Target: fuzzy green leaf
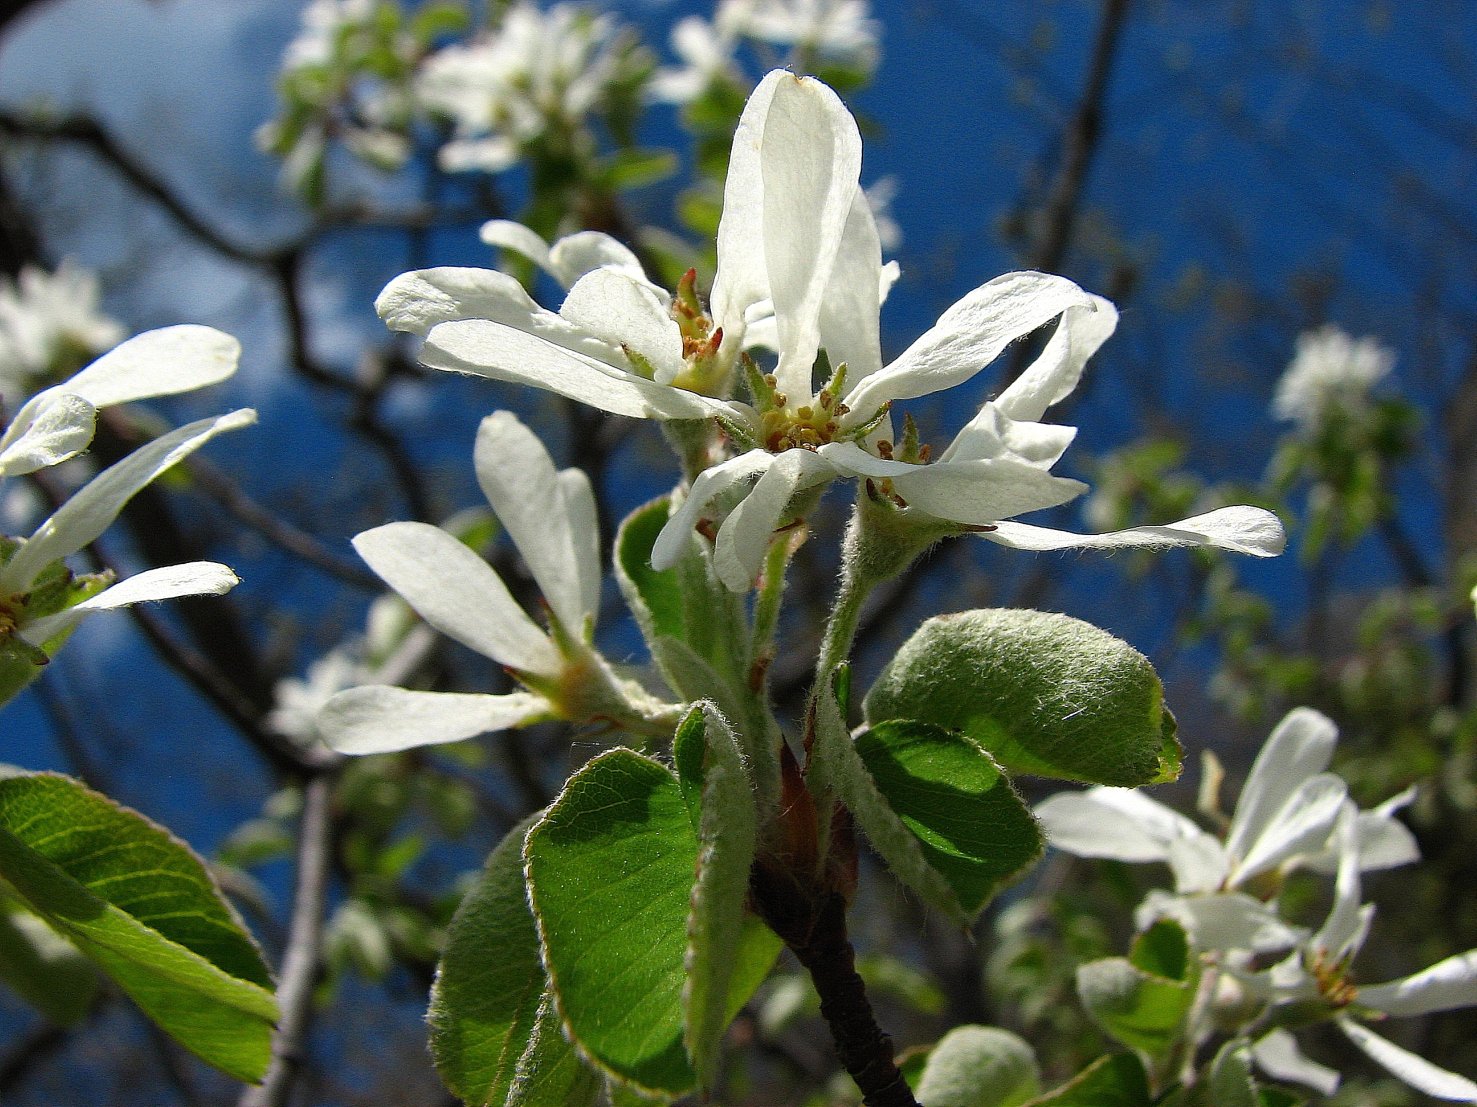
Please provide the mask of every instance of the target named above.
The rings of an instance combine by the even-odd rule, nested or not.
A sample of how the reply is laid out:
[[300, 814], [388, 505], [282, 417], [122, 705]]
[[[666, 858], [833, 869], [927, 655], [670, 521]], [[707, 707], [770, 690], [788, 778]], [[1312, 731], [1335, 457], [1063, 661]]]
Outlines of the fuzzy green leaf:
[[1184, 981], [1188, 979], [1191, 967], [1189, 938], [1183, 926], [1171, 919], [1160, 919], [1135, 937], [1129, 956], [1130, 962], [1140, 970], [1172, 981]]
[[1025, 1107], [1151, 1107], [1152, 1101], [1146, 1074], [1141, 1062], [1133, 1054], [1110, 1054], [1091, 1063], [1067, 1083], [1036, 1099], [1030, 1100]]
[[570, 778], [559, 798], [528, 834], [524, 851], [525, 871], [546, 965], [565, 1025], [584, 1055], [616, 1077], [652, 1092], [676, 1095], [691, 1090], [697, 1081], [683, 1046], [685, 965], [689, 908], [699, 848], [676, 777], [661, 764], [627, 749], [614, 749], [596, 758]]
[[1161, 683], [1147, 659], [1127, 644], [1090, 624], [1062, 615], [1022, 610], [977, 610], [930, 619], [907, 641], [869, 692], [864, 707], [867, 720], [912, 719], [968, 734], [1009, 772], [1130, 787], [1175, 779], [1181, 767], [1173, 717], [1164, 706]]
[[931, 1051], [916, 1087], [915, 1096], [922, 1107], [1017, 1107], [1040, 1092], [1040, 1072], [1033, 1050], [1023, 1039], [1007, 1031], [984, 1026], [960, 1026], [948, 1032]]
[[486, 1102], [502, 1107], [585, 1107], [594, 1107], [604, 1082], [600, 1075], [582, 1060], [564, 1034], [552, 993], [545, 993], [538, 1006], [529, 1041], [517, 1064], [516, 1073], [505, 1100], [494, 1099]]
[[663, 497], [637, 508], [620, 524], [615, 543], [615, 571], [621, 591], [649, 642], [663, 636], [681, 640], [685, 638], [682, 589], [678, 569], [654, 570], [650, 563], [651, 552], [657, 536], [669, 518], [669, 499]]
[[1163, 1054], [1178, 1041], [1179, 1029], [1193, 997], [1192, 990], [1185, 982], [1167, 979], [1141, 970], [1125, 958], [1107, 958], [1080, 966], [1077, 971], [1077, 989], [1087, 1012], [1109, 1034], [1123, 1044], [1153, 1055]]
[[23, 902], [114, 979], [158, 1025], [207, 1062], [240, 1080], [259, 1081], [270, 1061], [272, 1029], [278, 1012], [270, 978], [259, 952], [199, 860], [185, 845], [154, 823], [67, 778], [50, 774], [27, 774], [0, 781], [0, 873]]

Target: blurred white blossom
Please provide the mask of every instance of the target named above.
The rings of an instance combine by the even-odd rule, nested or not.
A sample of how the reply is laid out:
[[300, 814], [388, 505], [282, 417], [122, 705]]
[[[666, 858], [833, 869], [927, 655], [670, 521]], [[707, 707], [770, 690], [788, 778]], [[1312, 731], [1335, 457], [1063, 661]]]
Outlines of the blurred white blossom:
[[0, 279], [0, 402], [13, 414], [26, 397], [55, 378], [67, 375], [125, 338], [123, 326], [99, 311], [99, 291], [96, 276], [69, 259], [62, 262], [53, 274], [29, 265], [22, 269], [16, 280]]
[[794, 49], [801, 57], [869, 70], [877, 63], [881, 25], [871, 18], [867, 0], [721, 0], [715, 20], [721, 33], [739, 35]]
[[1273, 398], [1272, 411], [1276, 418], [1294, 422], [1305, 431], [1317, 430], [1329, 416], [1338, 412], [1353, 413], [1367, 407], [1372, 389], [1388, 375], [1395, 361], [1395, 353], [1372, 338], [1354, 339], [1336, 326], [1330, 325], [1299, 335], [1295, 355], [1279, 382]]
[[696, 16], [689, 16], [679, 21], [673, 28], [670, 38], [672, 49], [681, 62], [681, 66], [658, 69], [648, 87], [648, 94], [654, 101], [678, 104], [686, 104], [696, 100], [716, 84], [741, 80], [741, 74], [734, 56], [739, 39], [732, 29]]

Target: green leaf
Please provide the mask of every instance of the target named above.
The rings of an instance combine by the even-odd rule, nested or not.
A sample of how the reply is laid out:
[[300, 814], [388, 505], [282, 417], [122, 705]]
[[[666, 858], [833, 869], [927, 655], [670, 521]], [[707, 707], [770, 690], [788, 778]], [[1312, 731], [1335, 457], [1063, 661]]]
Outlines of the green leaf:
[[1070, 1081], [1045, 1095], [1029, 1101], [1025, 1107], [1151, 1107], [1152, 1103], [1147, 1077], [1141, 1062], [1133, 1054], [1112, 1054], [1100, 1058], [1087, 1066]]
[[0, 978], [52, 1022], [64, 1026], [77, 1022], [87, 1013], [96, 995], [99, 980], [97, 971], [85, 957], [41, 918], [8, 898], [0, 897]]
[[666, 150], [627, 149], [618, 151], [609, 157], [601, 169], [606, 187], [612, 191], [625, 191], [649, 185], [671, 177], [678, 167], [678, 158], [674, 152]]
[[1077, 989], [1088, 1014], [1107, 1032], [1122, 1044], [1155, 1055], [1163, 1054], [1177, 1043], [1182, 1022], [1193, 998], [1192, 990], [1187, 983], [1162, 977], [1143, 971], [1124, 958], [1107, 958], [1080, 966], [1077, 971]]
[[912, 719], [964, 733], [976, 741], [1009, 772], [1127, 787], [1173, 780], [1181, 769], [1173, 717], [1164, 706], [1161, 683], [1147, 659], [1127, 644], [1092, 625], [1063, 615], [1023, 610], [977, 610], [930, 619], [905, 643], [869, 692], [864, 707], [867, 720]]
[[454, 914], [430, 999], [430, 1050], [443, 1081], [458, 1096], [467, 1102], [503, 1104], [533, 1032], [547, 982], [540, 955], [538, 936], [526, 894], [522, 858], [525, 837], [537, 815], [516, 826], [490, 854], [480, 878]]
[[1022, 1038], [1003, 1030], [980, 1026], [960, 1026], [948, 1032], [930, 1052], [914, 1096], [922, 1107], [1016, 1107], [1040, 1093], [1040, 1072], [1033, 1050]]
[[592, 1107], [597, 1101], [605, 1080], [580, 1058], [564, 1034], [552, 993], [545, 993], [541, 999], [527, 1047], [519, 1058], [515, 1077], [505, 1101], [494, 1099], [487, 1102], [507, 1107]]
[[257, 949], [197, 857], [158, 825], [67, 778], [49, 774], [30, 774], [0, 781], [0, 872], [17, 896], [115, 980], [156, 1023], [207, 1062], [240, 1080], [259, 1081], [268, 1066], [277, 1007], [268, 972]]
[[[757, 819], [754, 794], [734, 732], [712, 704], [696, 704], [679, 727], [674, 749], [682, 790], [687, 793], [695, 784], [701, 793], [696, 882], [692, 891], [688, 929], [685, 1045], [702, 1087], [712, 1087], [723, 1035], [733, 1014], [729, 1009], [730, 987], [745, 923], [745, 906], [757, 839]], [[692, 756], [693, 721], [701, 721], [703, 741], [699, 759]]]
[[1191, 1089], [1186, 1101], [1188, 1107], [1260, 1107], [1260, 1098], [1257, 1085], [1252, 1075], [1249, 1044], [1243, 1037], [1225, 1043], [1217, 1053], [1203, 1079]]
[[1184, 981], [1188, 979], [1191, 965], [1188, 935], [1179, 923], [1171, 919], [1159, 919], [1135, 938], [1129, 956], [1130, 963], [1143, 971], [1169, 980]]
[[1045, 845], [1034, 819], [1004, 773], [980, 747], [961, 734], [910, 721], [886, 722], [859, 735], [854, 746], [882, 796], [920, 843], [925, 860], [946, 879], [967, 916], [976, 914], [1000, 887], [1032, 865], [1040, 856]]
[[656, 571], [650, 564], [651, 551], [658, 535], [667, 522], [670, 510], [668, 497], [663, 497], [637, 508], [621, 524], [616, 537], [614, 558], [617, 579], [626, 602], [635, 615], [648, 643], [663, 635], [680, 641], [686, 639], [682, 589], [678, 568]]
[[575, 774], [541, 820], [529, 831], [524, 851], [526, 878], [547, 968], [565, 1025], [583, 1054], [616, 1077], [651, 1092], [678, 1095], [692, 1089], [697, 1080], [683, 1048], [685, 964], [689, 907], [699, 850], [677, 780], [664, 765], [620, 747], [595, 758]]
[[962, 926], [970, 919], [951, 883], [931, 863], [922, 842], [884, 796], [853, 743], [834, 696], [824, 691], [816, 700], [815, 738], [807, 770], [808, 783], [819, 801], [827, 794], [840, 800], [897, 879], [920, 895], [924, 901]]

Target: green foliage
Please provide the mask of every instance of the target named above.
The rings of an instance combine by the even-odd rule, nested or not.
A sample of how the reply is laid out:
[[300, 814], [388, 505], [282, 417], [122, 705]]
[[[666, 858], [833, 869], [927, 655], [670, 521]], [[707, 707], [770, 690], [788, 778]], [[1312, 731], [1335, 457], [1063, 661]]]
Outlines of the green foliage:
[[1087, 623], [1062, 615], [1022, 610], [978, 610], [930, 619], [905, 643], [868, 693], [864, 706], [867, 720], [911, 719], [963, 733], [975, 741], [1008, 771], [1076, 781], [1129, 786], [1174, 780], [1181, 767], [1173, 717], [1164, 706], [1161, 683], [1147, 659], [1122, 641]]
[[1031, 1046], [1017, 1035], [995, 1028], [979, 1026], [959, 1026], [948, 1032], [930, 1052], [920, 1078], [915, 1085], [915, 1096], [922, 1107], [1017, 1107], [1040, 1093], [1040, 1072]]
[[156, 1023], [208, 1063], [241, 1080], [259, 1080], [270, 1062], [272, 1028], [278, 1014], [270, 977], [258, 951], [197, 857], [162, 828], [69, 779], [51, 774], [29, 774], [0, 781], [0, 873], [23, 902], [117, 982]]
[[1094, 1020], [1117, 1041], [1153, 1056], [1164, 1055], [1178, 1043], [1182, 1023], [1193, 999], [1193, 988], [1187, 981], [1167, 978], [1142, 969], [1125, 958], [1108, 958], [1080, 966], [1077, 975], [1078, 992], [1085, 1008]]
[[99, 980], [97, 971], [80, 952], [37, 915], [7, 897], [0, 896], [0, 978], [50, 1021], [59, 1025], [72, 1025], [86, 1014], [97, 994]]
[[1110, 1054], [1098, 1059], [1065, 1084], [1029, 1102], [1025, 1107], [1149, 1107], [1153, 1104], [1147, 1076], [1137, 1057], [1131, 1054]]

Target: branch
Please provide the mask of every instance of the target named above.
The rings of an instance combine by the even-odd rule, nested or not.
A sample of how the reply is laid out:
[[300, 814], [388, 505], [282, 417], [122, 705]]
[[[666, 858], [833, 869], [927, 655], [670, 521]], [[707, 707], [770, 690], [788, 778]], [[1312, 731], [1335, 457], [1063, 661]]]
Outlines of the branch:
[[280, 1017], [273, 1045], [273, 1060], [261, 1085], [247, 1089], [238, 1100], [238, 1107], [283, 1107], [305, 1061], [313, 991], [320, 961], [326, 892], [332, 852], [333, 825], [330, 812], [333, 774], [324, 770], [311, 777], [305, 785], [300, 826], [294, 904], [278, 992]]

